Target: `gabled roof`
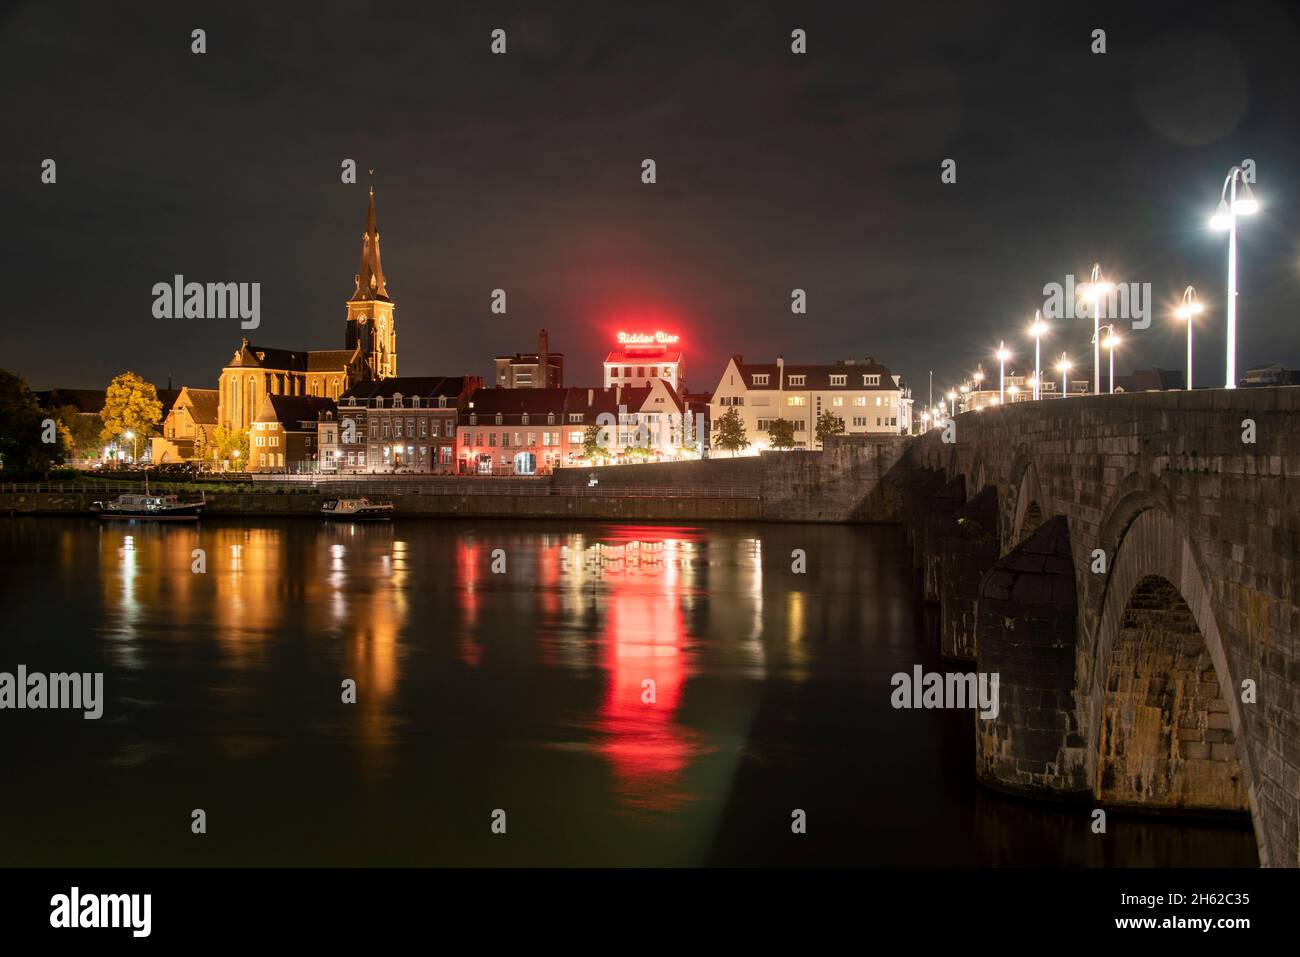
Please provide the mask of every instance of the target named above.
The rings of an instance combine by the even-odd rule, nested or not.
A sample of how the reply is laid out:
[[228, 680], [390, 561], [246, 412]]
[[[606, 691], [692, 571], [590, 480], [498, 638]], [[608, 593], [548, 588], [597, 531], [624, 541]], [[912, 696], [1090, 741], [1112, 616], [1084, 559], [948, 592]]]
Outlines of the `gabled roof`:
[[191, 411], [191, 416], [196, 424], [207, 425], [214, 425], [218, 422], [219, 390], [213, 389], [201, 389], [189, 387], [183, 387], [173, 407], [179, 405], [183, 399], [187, 400]]
[[329, 398], [313, 396], [292, 396], [268, 394], [264, 397], [254, 422], [276, 422], [287, 431], [302, 431], [302, 421], [316, 421], [320, 413], [335, 410], [335, 402]]
[[[747, 389], [761, 391], [768, 390], [775, 391], [779, 388], [812, 391], [829, 391], [841, 389], [845, 391], [898, 390], [901, 384], [895, 384], [894, 375], [886, 366], [869, 357], [862, 360], [851, 360], [828, 364], [812, 364], [784, 363], [785, 382], [781, 382], [781, 366], [777, 363], [745, 363], [741, 354], [731, 358], [743, 378]], [[790, 385], [790, 376], [804, 376], [804, 385], [795, 386]], [[865, 384], [863, 376], [879, 376], [875, 384]], [[754, 376], [767, 375], [766, 384], [755, 384]], [[844, 384], [832, 384], [831, 376], [844, 376]]]
[[226, 368], [238, 367], [267, 369], [279, 371], [308, 371], [308, 353], [260, 346], [250, 343], [248, 339], [244, 338], [239, 349], [235, 351], [231, 361], [226, 364]]
[[404, 397], [418, 396], [422, 398], [435, 398], [443, 396], [457, 398], [470, 387], [478, 387], [481, 383], [481, 378], [472, 376], [429, 376], [425, 377], [393, 377], [381, 380], [358, 383], [344, 393], [344, 397], [367, 399], [379, 397], [389, 399], [398, 394]]

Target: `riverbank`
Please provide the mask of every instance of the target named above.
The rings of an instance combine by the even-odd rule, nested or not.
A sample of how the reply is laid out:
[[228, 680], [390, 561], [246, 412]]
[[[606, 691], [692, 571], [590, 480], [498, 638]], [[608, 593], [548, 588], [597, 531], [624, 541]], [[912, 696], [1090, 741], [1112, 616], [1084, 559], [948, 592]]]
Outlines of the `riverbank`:
[[[837, 440], [824, 452], [766, 452], [759, 456], [560, 470], [548, 476], [528, 478], [378, 476], [331, 482], [323, 478], [313, 482], [268, 479], [242, 483], [225, 490], [211, 482], [200, 486], [155, 484], [155, 491], [206, 498], [205, 516], [318, 517], [322, 502], [343, 495], [392, 502], [397, 516], [663, 521], [757, 521], [835, 523], [899, 522], [902, 516], [901, 484], [895, 470], [904, 447], [902, 438], [884, 437], [876, 440]], [[0, 515], [86, 514], [94, 502], [141, 488], [79, 481], [28, 485], [0, 485]]]

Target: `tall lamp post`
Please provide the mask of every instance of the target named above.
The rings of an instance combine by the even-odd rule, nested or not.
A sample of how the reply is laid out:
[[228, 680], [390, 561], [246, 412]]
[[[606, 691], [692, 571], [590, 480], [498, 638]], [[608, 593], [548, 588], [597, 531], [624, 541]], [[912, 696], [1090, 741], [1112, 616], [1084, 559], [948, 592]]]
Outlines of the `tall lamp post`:
[[136, 441], [136, 433], [133, 431], [127, 431], [123, 433], [123, 437], [131, 441], [133, 450], [132, 461], [132, 465], [137, 464], [138, 456], [138, 444]]
[[1000, 341], [996, 356], [999, 361], [999, 405], [1003, 405], [1005, 400], [1005, 362], [1010, 357], [1010, 353], [1006, 350], [1004, 342]]
[[1203, 307], [1198, 298], [1194, 286], [1188, 285], [1184, 291], [1182, 304], [1176, 311], [1176, 315], [1187, 323], [1187, 390], [1193, 390], [1193, 333], [1194, 317], [1203, 311]]
[[1099, 262], [1092, 267], [1089, 281], [1082, 294], [1085, 299], [1089, 300], [1094, 321], [1094, 334], [1093, 338], [1094, 352], [1094, 394], [1100, 394], [1100, 320], [1101, 303], [1104, 297], [1108, 295], [1113, 288], [1113, 284], [1105, 280], [1101, 272]]
[[957, 396], [957, 392], [950, 389], [947, 394], [947, 398], [950, 406], [949, 417], [955, 416], [955, 403]]
[[[1236, 232], [1238, 215], [1253, 215], [1259, 208], [1249, 184], [1244, 181], [1242, 167], [1232, 166], [1224, 183], [1220, 202], [1210, 222], [1211, 229], [1229, 231], [1226, 348], [1226, 389], [1236, 388], [1236, 299], [1237, 295], [1236, 278]], [[1239, 194], [1238, 181], [1242, 185]]]
[[1029, 331], [1035, 340], [1035, 371], [1033, 385], [1033, 399], [1038, 401], [1041, 397], [1040, 383], [1041, 379], [1040, 357], [1041, 347], [1041, 339], [1048, 329], [1047, 324], [1042, 320], [1041, 311], [1036, 311], [1034, 321]]
[[1067, 355], [1063, 353], [1056, 367], [1062, 373], [1062, 398], [1068, 397], [1068, 383], [1067, 379], [1068, 373], [1071, 367], [1071, 363]]
[[1107, 331], [1107, 335], [1103, 342], [1109, 353], [1109, 393], [1114, 395], [1114, 352], [1121, 341], [1115, 332], [1115, 328], [1113, 322], [1106, 327]]

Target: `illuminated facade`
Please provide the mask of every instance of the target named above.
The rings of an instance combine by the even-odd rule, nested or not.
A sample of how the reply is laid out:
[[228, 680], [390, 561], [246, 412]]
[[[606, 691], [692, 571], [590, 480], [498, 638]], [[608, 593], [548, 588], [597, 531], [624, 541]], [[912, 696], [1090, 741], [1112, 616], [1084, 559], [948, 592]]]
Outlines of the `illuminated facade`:
[[354, 277], [354, 293], [346, 304], [347, 312], [343, 349], [300, 351], [263, 347], [245, 339], [221, 371], [218, 389], [218, 425], [227, 429], [248, 430], [262, 409], [266, 396], [311, 396], [336, 400], [358, 383], [385, 379], [398, 374], [393, 303], [389, 297], [381, 262], [373, 191], [372, 187], [358, 273]]
[[911, 429], [912, 401], [910, 388], [895, 374], [871, 357], [825, 365], [787, 365], [780, 356], [774, 364], [747, 364], [739, 354], [730, 359], [709, 404], [712, 424], [733, 409], [741, 416], [750, 445], [743, 454], [755, 454], [771, 447], [768, 432], [773, 421], [783, 419], [793, 422], [795, 448], [820, 449], [815, 426], [822, 413], [829, 412], [841, 421], [846, 435], [907, 435]]
[[561, 388], [564, 384], [564, 354], [550, 352], [548, 331], [543, 328], [539, 332], [537, 353], [519, 353], [494, 357], [496, 388], [519, 389], [542, 388]]
[[340, 398], [337, 408], [320, 415], [320, 471], [327, 473], [376, 473], [407, 472], [443, 474], [456, 472], [455, 445], [458, 413], [482, 385], [480, 377], [400, 377], [362, 384]]
[[586, 434], [590, 426], [599, 426], [600, 461], [610, 462], [653, 461], [699, 454], [699, 443], [708, 435], [705, 409], [692, 407], [664, 380], [643, 388], [488, 389], [475, 392], [459, 416], [458, 470], [465, 474], [527, 475], [547, 473], [557, 467], [587, 463]]
[[652, 334], [622, 332], [618, 334], [619, 348], [607, 354], [603, 364], [603, 388], [623, 387], [644, 388], [661, 379], [678, 392], [684, 384], [684, 353], [677, 347], [680, 339], [678, 335], [659, 332]]

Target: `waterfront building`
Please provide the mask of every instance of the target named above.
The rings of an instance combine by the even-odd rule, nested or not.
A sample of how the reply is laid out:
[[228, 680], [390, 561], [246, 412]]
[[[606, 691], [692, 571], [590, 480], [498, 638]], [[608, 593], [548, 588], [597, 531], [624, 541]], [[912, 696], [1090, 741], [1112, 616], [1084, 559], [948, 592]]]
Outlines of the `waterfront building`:
[[486, 389], [474, 393], [459, 417], [458, 471], [467, 474], [546, 474], [555, 468], [588, 463], [587, 432], [591, 426], [599, 427], [600, 460], [612, 463], [655, 461], [699, 455], [706, 421], [704, 409], [691, 406], [664, 380], [642, 388]]
[[[1154, 367], [1150, 369], [1138, 369], [1125, 376], [1115, 376], [1115, 392], [1168, 391], [1185, 389], [1185, 372], [1178, 370], [1171, 370]], [[1108, 386], [1108, 380], [1103, 383], [1103, 387]]]
[[1257, 387], [1287, 385], [1300, 385], [1300, 371], [1288, 370], [1284, 368], [1278, 363], [1249, 369], [1239, 381], [1239, 387]]
[[649, 386], [654, 381], [663, 380], [676, 390], [684, 389], [684, 355], [678, 346], [681, 337], [660, 331], [652, 334], [619, 332], [617, 336], [619, 347], [608, 353], [603, 363], [603, 383], [605, 388], [622, 387], [640, 388]]
[[317, 469], [318, 444], [317, 439], [318, 421], [321, 414], [334, 410], [335, 402], [329, 397], [268, 394], [263, 397], [261, 407], [251, 423], [248, 461], [245, 467], [248, 471], [311, 472]]
[[320, 415], [320, 471], [328, 473], [404, 473], [447, 474], [457, 471], [455, 445], [458, 414], [483, 385], [480, 377], [470, 376], [399, 377], [360, 384], [340, 397], [337, 406]]
[[219, 390], [182, 387], [166, 414], [161, 425], [161, 435], [152, 438], [151, 460], [155, 464], [189, 461], [199, 458], [210, 460], [215, 452], [215, 432], [218, 422]]
[[564, 353], [554, 353], [549, 350], [549, 336], [545, 328], [539, 332], [537, 353], [519, 353], [495, 357], [495, 387], [506, 389], [563, 388]]
[[710, 401], [709, 416], [712, 424], [733, 409], [740, 413], [750, 444], [743, 454], [756, 454], [770, 447], [769, 430], [773, 422], [781, 418], [793, 422], [796, 448], [819, 449], [815, 426], [822, 412], [829, 412], [841, 421], [846, 435], [896, 435], [911, 432], [912, 393], [901, 377], [871, 357], [828, 364], [786, 364], [783, 357], [769, 364], [746, 363], [740, 354], [730, 358]]

